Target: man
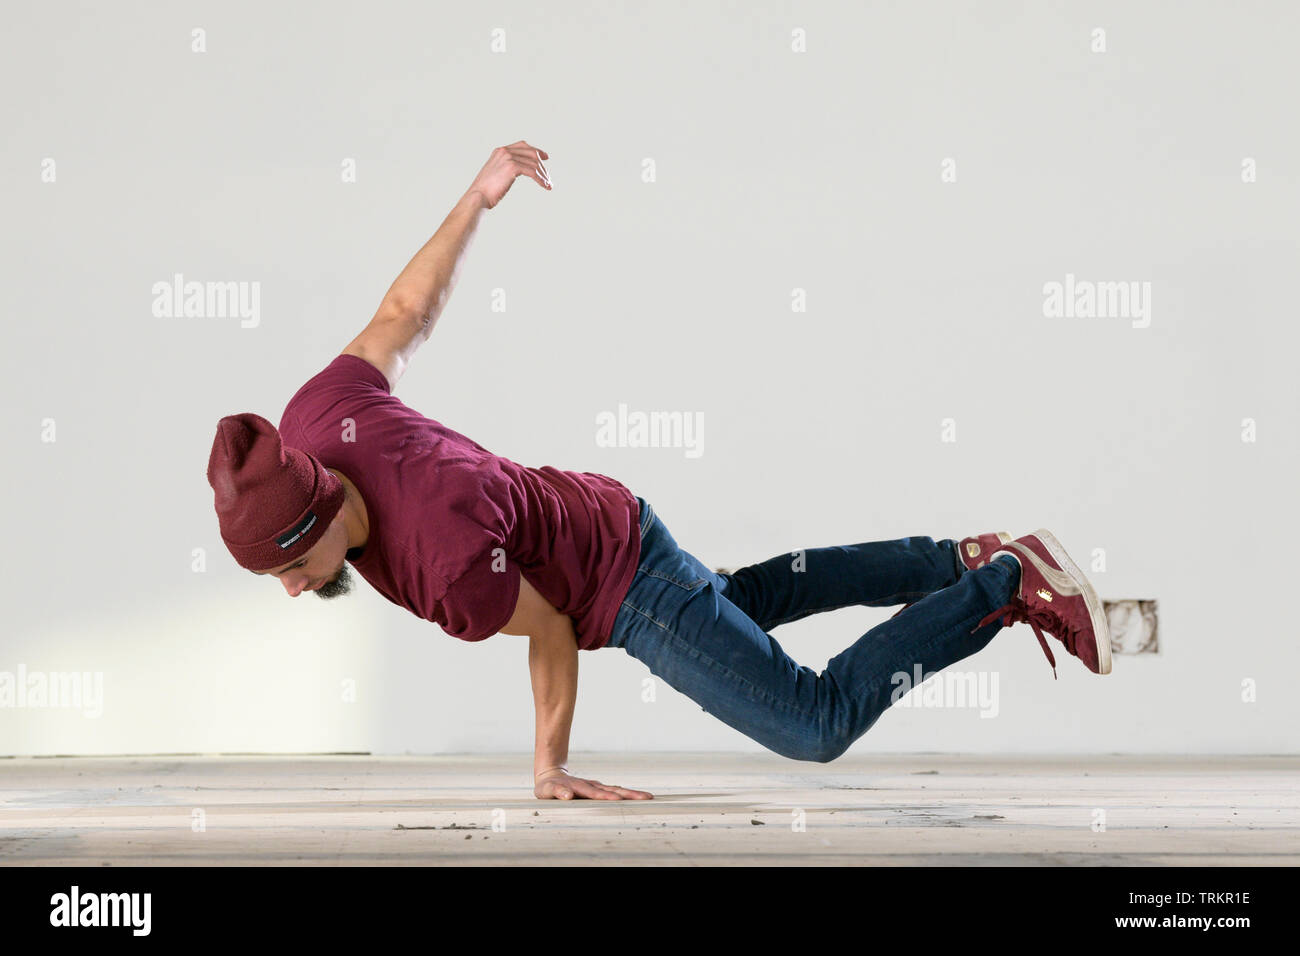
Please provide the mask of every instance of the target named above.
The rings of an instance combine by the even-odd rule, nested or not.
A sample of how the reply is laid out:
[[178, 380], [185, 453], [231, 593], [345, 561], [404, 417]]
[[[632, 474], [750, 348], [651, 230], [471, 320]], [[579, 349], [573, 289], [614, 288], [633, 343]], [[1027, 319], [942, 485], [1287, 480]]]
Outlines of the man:
[[[1044, 530], [1013, 540], [1005, 533], [937, 540], [925, 536], [799, 551], [729, 573], [711, 571], [676, 543], [650, 504], [607, 475], [520, 466], [406, 406], [391, 394], [418, 347], [429, 337], [454, 287], [461, 263], [484, 210], [494, 208], [521, 174], [549, 190], [548, 154], [521, 141], [495, 151], [436, 233], [400, 273], [365, 330], [291, 398], [278, 428], [256, 414], [221, 419], [207, 468], [223, 539], [239, 565], [278, 579], [291, 597], [309, 589], [328, 599], [350, 590], [349, 564], [388, 599], [464, 640], [478, 641], [498, 633], [529, 636], [529, 662], [536, 714], [535, 794], [538, 798], [647, 799], [653, 795], [576, 776], [567, 766], [580, 649], [620, 648], [729, 725], [790, 759], [829, 761], [843, 753], [894, 700], [898, 674], [932, 673], [982, 649], [1001, 627], [1028, 621], [1055, 669], [1045, 630], [1095, 673], [1110, 672], [1110, 642], [1101, 604], [1088, 581], [1053, 536]], [[890, 606], [907, 605], [830, 661], [820, 674], [791, 660], [767, 631], [812, 614], [853, 605]]]

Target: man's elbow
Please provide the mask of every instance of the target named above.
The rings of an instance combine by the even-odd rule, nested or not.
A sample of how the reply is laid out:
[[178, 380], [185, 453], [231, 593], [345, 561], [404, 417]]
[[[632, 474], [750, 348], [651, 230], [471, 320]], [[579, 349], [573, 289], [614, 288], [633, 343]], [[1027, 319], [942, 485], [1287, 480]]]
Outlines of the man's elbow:
[[428, 340], [434, 324], [432, 315], [421, 305], [406, 299], [385, 299], [370, 322], [368, 330], [375, 341], [398, 355], [404, 362], [408, 362], [420, 344]]

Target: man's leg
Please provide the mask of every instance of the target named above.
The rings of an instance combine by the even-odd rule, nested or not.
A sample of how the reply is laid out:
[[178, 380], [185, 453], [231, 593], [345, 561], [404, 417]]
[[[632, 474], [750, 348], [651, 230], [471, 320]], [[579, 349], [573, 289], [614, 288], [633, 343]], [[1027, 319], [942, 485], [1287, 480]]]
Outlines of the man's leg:
[[956, 583], [965, 570], [954, 540], [915, 536], [899, 539], [802, 550], [785, 554], [727, 573], [718, 573], [714, 582], [727, 598], [766, 631], [817, 613], [853, 606], [885, 607], [914, 602]]
[[981, 650], [1002, 627], [999, 619], [979, 628], [979, 622], [1008, 602], [1019, 581], [1019, 564], [1008, 556], [961, 575], [955, 584], [922, 598], [902, 613], [871, 629], [829, 662], [821, 674], [792, 660], [769, 634], [724, 595], [713, 574], [701, 574], [699, 561], [680, 549], [658, 518], [647, 511], [641, 563], [620, 610], [608, 646], [619, 647], [648, 666], [651, 672], [728, 725], [775, 752], [794, 759], [823, 762], [834, 759], [864, 734], [890, 705], [901, 678], [911, 683], [918, 664], [925, 677]]

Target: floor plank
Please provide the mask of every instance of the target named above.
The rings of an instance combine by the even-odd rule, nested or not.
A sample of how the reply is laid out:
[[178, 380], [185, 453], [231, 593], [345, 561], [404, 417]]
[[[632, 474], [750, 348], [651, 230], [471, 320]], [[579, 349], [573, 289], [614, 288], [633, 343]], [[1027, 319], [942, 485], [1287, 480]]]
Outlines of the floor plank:
[[801, 763], [766, 754], [635, 753], [574, 755], [570, 765], [591, 778], [655, 793], [654, 801], [537, 801], [531, 794], [531, 755], [363, 756], [187, 756], [0, 759], [0, 865], [745, 865], [1300, 865], [1300, 757], [849, 755], [829, 764]]

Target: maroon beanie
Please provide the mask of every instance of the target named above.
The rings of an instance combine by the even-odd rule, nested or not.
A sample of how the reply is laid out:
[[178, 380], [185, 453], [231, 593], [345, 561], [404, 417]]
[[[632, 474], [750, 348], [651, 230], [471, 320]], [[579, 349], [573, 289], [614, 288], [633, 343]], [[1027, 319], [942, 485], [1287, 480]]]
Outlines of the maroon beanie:
[[215, 493], [215, 503], [222, 539], [239, 565], [257, 572], [272, 569], [299, 558], [319, 540], [344, 503], [344, 485], [313, 456], [301, 450], [284, 446], [275, 425], [256, 414], [247, 413], [221, 418], [210, 456], [207, 477]]

